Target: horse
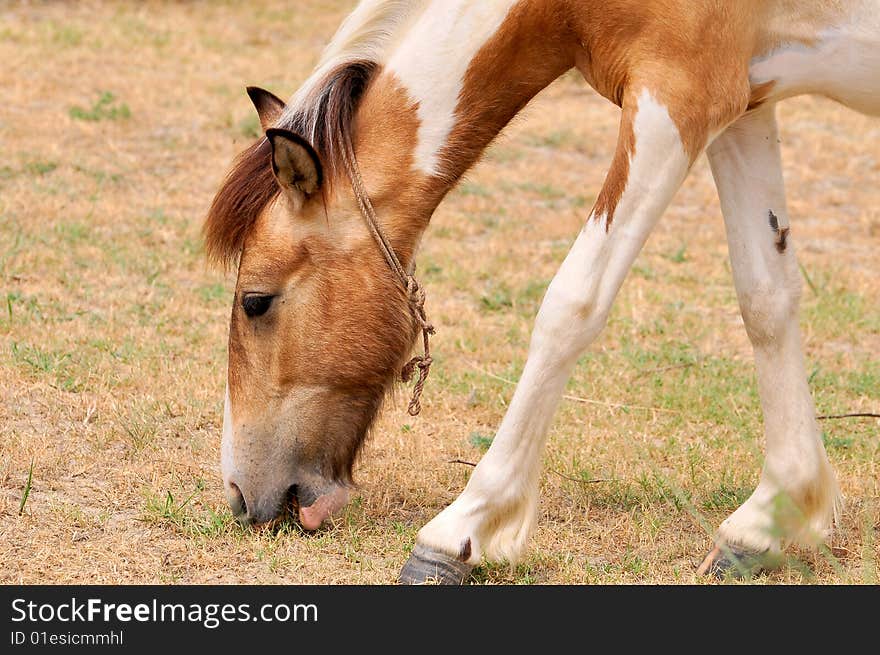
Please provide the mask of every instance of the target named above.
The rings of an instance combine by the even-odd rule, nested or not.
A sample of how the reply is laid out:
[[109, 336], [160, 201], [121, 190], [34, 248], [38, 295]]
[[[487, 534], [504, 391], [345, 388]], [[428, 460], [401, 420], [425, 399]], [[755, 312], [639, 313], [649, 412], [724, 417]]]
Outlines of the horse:
[[[769, 555], [795, 543], [815, 546], [828, 537], [841, 508], [841, 495], [820, 434], [808, 385], [798, 318], [801, 284], [784, 188], [775, 104], [794, 95], [820, 94], [868, 115], [880, 115], [880, 0], [480, 0], [362, 0], [338, 29], [312, 74], [288, 103], [260, 88], [247, 89], [266, 134], [239, 156], [214, 197], [203, 228], [210, 260], [238, 270], [230, 322], [221, 461], [225, 493], [235, 516], [245, 524], [265, 524], [292, 510], [305, 530], [315, 530], [346, 506], [352, 484], [352, 466], [386, 395], [401, 372], [417, 379], [409, 411], [415, 415], [432, 360], [424, 291], [414, 275], [415, 257], [434, 210], [514, 116], [542, 89], [573, 68], [593, 89], [621, 109], [618, 141], [601, 192], [547, 290], [535, 320], [525, 367], [497, 434], [460, 495], [420, 530], [399, 582], [461, 584], [483, 559], [516, 561], [523, 554], [536, 521], [541, 456], [550, 422], [576, 360], [602, 330], [622, 282], [655, 225], [701, 153], [707, 154], [720, 198], [738, 304], [754, 352], [767, 451], [760, 479], [752, 495], [719, 526], [697, 574], [716, 576], [760, 570]], [[782, 498], [798, 511], [781, 523], [775, 509]], [[417, 340], [424, 352], [407, 361]]]

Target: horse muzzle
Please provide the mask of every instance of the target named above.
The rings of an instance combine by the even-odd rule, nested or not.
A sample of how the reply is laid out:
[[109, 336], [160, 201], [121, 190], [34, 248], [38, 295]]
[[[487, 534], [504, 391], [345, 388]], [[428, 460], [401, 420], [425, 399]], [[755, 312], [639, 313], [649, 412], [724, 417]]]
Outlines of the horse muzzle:
[[318, 530], [323, 523], [338, 515], [349, 501], [350, 491], [348, 487], [335, 483], [326, 483], [318, 485], [318, 490], [314, 485], [294, 483], [288, 486], [261, 493], [249, 489], [247, 485], [230, 479], [226, 484], [226, 497], [234, 516], [244, 526], [260, 526], [271, 523], [288, 515], [295, 514], [302, 528], [308, 531]]

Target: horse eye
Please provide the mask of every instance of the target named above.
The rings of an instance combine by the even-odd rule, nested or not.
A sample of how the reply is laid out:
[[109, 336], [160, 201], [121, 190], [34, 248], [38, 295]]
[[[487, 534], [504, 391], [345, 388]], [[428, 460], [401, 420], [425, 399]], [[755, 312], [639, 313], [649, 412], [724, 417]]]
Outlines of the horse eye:
[[250, 318], [261, 316], [266, 313], [269, 309], [275, 296], [269, 295], [250, 294], [243, 297], [242, 302], [242, 307], [246, 315]]

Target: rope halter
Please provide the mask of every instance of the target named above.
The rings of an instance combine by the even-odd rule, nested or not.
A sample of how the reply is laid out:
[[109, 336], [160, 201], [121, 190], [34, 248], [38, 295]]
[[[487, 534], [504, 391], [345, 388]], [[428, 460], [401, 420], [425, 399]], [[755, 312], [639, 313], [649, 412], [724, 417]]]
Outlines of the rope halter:
[[349, 141], [342, 149], [344, 160], [361, 213], [372, 235], [392, 272], [397, 276], [405, 291], [412, 316], [422, 333], [423, 345], [423, 354], [414, 356], [402, 369], [401, 374], [403, 382], [410, 382], [418, 368], [418, 378], [413, 389], [413, 394], [408, 406], [408, 415], [417, 416], [421, 410], [420, 400], [433, 360], [431, 356], [429, 339], [435, 332], [433, 325], [429, 323], [425, 309], [426, 293], [412, 273], [407, 271], [401, 263], [380, 225], [374, 208], [365, 187], [353, 150], [353, 145]]

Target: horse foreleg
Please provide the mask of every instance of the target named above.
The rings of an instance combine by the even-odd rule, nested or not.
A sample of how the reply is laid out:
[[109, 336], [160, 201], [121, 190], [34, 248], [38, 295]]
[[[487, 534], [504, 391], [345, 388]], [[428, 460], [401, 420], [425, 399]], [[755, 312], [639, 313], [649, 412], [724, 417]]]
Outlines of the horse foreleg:
[[616, 294], [650, 232], [685, 177], [691, 161], [668, 110], [646, 90], [624, 105], [617, 153], [596, 207], [548, 288], [536, 320], [526, 365], [512, 400], [491, 447], [475, 469], [462, 495], [420, 530], [413, 553], [400, 575], [403, 583], [419, 583], [431, 580], [447, 583], [461, 583], [482, 558], [514, 561], [522, 555], [536, 521], [541, 457], [548, 427], [565, 385], [580, 354], [594, 340], [604, 326]]
[[761, 563], [763, 553], [777, 551], [785, 541], [813, 542], [825, 536], [840, 502], [839, 491], [822, 442], [807, 381], [798, 320], [801, 281], [790, 233], [774, 108], [770, 106], [740, 119], [709, 146], [708, 153], [719, 194], [725, 221], [734, 280], [744, 323], [754, 350], [760, 397], [765, 421], [766, 457], [760, 481], [752, 496], [722, 523], [716, 537], [716, 547], [700, 566], [701, 573], [745, 572]]

